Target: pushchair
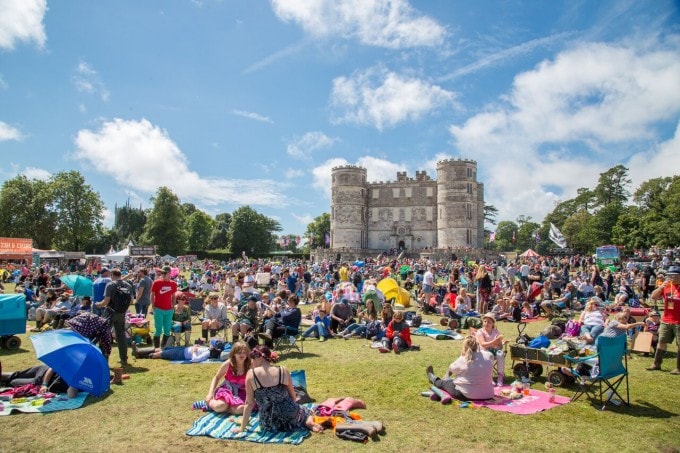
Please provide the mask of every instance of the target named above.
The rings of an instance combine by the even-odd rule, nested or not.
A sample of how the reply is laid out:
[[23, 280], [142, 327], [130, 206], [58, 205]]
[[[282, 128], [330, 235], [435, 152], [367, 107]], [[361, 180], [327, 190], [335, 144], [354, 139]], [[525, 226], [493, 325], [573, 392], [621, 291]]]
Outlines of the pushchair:
[[141, 345], [143, 341], [147, 344], [152, 344], [152, 339], [150, 333], [150, 322], [141, 314], [135, 314], [127, 313], [125, 326], [126, 330], [126, 337], [129, 344], [134, 341], [137, 345]]

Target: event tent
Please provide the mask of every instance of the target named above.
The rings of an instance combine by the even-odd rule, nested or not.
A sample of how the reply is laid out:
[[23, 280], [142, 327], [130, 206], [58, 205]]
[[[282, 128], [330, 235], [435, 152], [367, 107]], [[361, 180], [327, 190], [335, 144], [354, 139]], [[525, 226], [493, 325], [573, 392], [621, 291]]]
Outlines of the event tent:
[[528, 257], [530, 258], [537, 257], [540, 255], [532, 249], [530, 248], [520, 255], [520, 257]]

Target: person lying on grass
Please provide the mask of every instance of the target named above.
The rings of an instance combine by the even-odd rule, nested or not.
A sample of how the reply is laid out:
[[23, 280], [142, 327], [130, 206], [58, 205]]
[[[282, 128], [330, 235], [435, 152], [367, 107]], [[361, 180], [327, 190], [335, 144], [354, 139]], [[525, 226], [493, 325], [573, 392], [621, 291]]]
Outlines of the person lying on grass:
[[188, 347], [142, 348], [138, 348], [135, 342], [132, 342], [133, 357], [140, 359], [144, 358], [153, 359], [161, 359], [173, 361], [182, 361], [187, 360], [196, 363], [202, 362], [210, 358], [211, 354], [210, 347], [196, 344]]

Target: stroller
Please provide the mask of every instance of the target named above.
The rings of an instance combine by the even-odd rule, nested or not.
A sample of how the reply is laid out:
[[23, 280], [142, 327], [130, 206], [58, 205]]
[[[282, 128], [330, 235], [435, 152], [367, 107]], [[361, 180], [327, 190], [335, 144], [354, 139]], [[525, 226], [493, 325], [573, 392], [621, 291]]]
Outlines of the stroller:
[[126, 337], [129, 344], [134, 341], [137, 345], [141, 345], [143, 341], [148, 344], [152, 344], [152, 339], [150, 333], [150, 322], [142, 315], [127, 313], [125, 326], [126, 328]]

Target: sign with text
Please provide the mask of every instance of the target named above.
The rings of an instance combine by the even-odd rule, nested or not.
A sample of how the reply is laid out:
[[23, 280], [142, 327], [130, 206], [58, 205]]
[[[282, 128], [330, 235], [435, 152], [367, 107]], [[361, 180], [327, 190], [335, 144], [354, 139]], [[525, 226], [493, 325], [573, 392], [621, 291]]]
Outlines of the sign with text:
[[129, 256], [133, 257], [138, 256], [156, 256], [156, 246], [129, 246]]
[[0, 238], [0, 252], [4, 253], [21, 254], [32, 254], [32, 239], [22, 238], [6, 238], [2, 237], [4, 238]]

